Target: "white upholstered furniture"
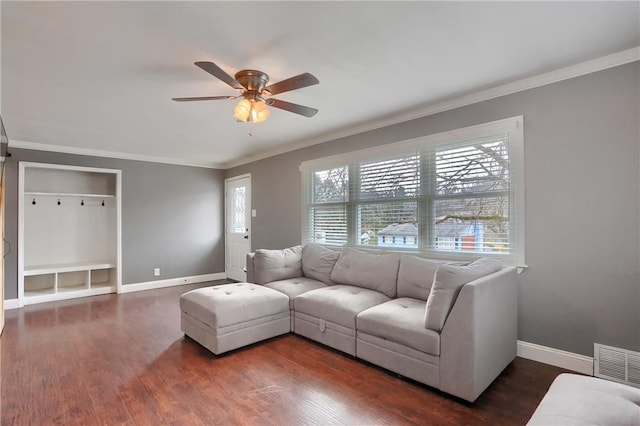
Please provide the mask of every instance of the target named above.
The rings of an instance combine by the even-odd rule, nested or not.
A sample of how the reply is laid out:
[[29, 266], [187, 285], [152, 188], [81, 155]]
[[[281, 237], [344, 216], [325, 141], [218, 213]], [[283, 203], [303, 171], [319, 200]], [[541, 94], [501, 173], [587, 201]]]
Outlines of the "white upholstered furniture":
[[202, 288], [187, 292], [180, 297], [181, 319], [181, 328], [184, 333], [214, 353], [218, 354], [279, 335], [288, 333], [290, 329], [289, 297], [278, 291], [250, 283], [234, 283]]
[[247, 256], [247, 280], [281, 292], [288, 295], [292, 321], [291, 329], [296, 333], [469, 401], [474, 401], [516, 356], [517, 328], [517, 288], [514, 281], [515, 268], [503, 268], [498, 261], [484, 258], [468, 263], [454, 263], [392, 253], [376, 254], [345, 248], [338, 252], [313, 244], [280, 250], [257, 250]]
[[558, 376], [554, 381], [528, 423], [527, 426], [542, 426], [579, 425], [583, 426], [594, 425], [640, 426], [640, 390], [630, 386], [593, 377], [566, 373]]

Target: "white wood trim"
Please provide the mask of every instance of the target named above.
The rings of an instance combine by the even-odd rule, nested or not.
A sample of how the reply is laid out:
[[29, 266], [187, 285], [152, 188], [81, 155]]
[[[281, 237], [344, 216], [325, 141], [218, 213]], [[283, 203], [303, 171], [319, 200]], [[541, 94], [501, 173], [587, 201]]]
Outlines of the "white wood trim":
[[25, 168], [28, 163], [23, 162], [19, 162], [18, 187], [18, 240], [17, 244], [18, 252], [18, 299], [20, 307], [24, 306], [24, 212], [25, 208], [24, 203], [25, 199], [24, 194]]
[[58, 197], [62, 198], [64, 197], [85, 198], [103, 198], [107, 199], [116, 198], [116, 196], [112, 194], [88, 194], [70, 193], [34, 192], [25, 192], [24, 195], [29, 196], [38, 197], [42, 196], [47, 197]]
[[25, 302], [22, 306], [42, 303], [62, 300], [66, 300], [99, 295], [107, 294], [115, 292], [115, 287], [104, 286], [106, 287], [98, 287], [89, 289], [87, 288], [75, 288], [64, 291], [60, 291], [55, 293], [38, 295], [30, 295], [25, 298]]
[[[509, 253], [484, 253], [483, 256], [494, 257], [506, 265], [519, 267], [521, 271], [525, 262], [525, 224], [524, 141], [524, 117], [521, 115], [442, 132], [335, 155], [317, 158], [301, 162], [299, 169], [302, 174], [302, 218], [301, 235], [303, 243], [309, 241], [309, 221], [307, 217], [311, 200], [310, 174], [318, 170], [356, 164], [366, 160], [377, 161], [386, 158], [395, 158], [399, 155], [409, 154], [414, 155], [418, 153], [424, 154], [443, 148], [458, 147], [486, 137], [492, 138], [498, 135], [508, 134], [508, 144], [510, 164], [511, 187], [509, 191], [510, 203], [510, 216], [517, 219], [509, 225], [512, 235], [509, 242], [514, 244]], [[435, 250], [424, 245], [406, 251], [436, 257], [442, 257], [450, 260], [459, 258], [466, 260], [478, 257], [478, 252], [459, 252]], [[370, 247], [371, 250], [382, 250], [399, 251], [397, 247]]]
[[248, 173], [244, 174], [231, 177], [225, 179], [225, 182], [231, 182], [235, 180], [247, 178], [251, 178], [251, 173]]
[[71, 264], [49, 265], [45, 265], [29, 266], [24, 268], [24, 276], [42, 275], [47, 274], [80, 271], [84, 271], [116, 268], [118, 264], [110, 262], [105, 262], [103, 263], [79, 263]]
[[[36, 303], [115, 292], [121, 287], [122, 277], [121, 217], [122, 213], [121, 199], [122, 171], [117, 169], [70, 165], [19, 161], [18, 181], [18, 296], [19, 306]], [[24, 237], [25, 231], [24, 226], [25, 196], [30, 196], [37, 193], [25, 191], [25, 175], [27, 168], [34, 169], [62, 170], [67, 171], [108, 174], [116, 176], [115, 195], [88, 194], [87, 197], [100, 198], [115, 198], [116, 206], [116, 254], [115, 265], [110, 258], [107, 262], [100, 261], [94, 264], [84, 263], [85, 264], [49, 265], [24, 268]], [[115, 268], [115, 282], [113, 287], [106, 287], [90, 288], [90, 281], [87, 281], [87, 289], [83, 290], [85, 294], [79, 296], [71, 292], [57, 292], [58, 273], [87, 270], [87, 278], [90, 278], [90, 268], [96, 269], [108, 269]], [[54, 281], [54, 290], [57, 294], [30, 296], [25, 298], [24, 281], [25, 276], [42, 274], [51, 273], [55, 274]], [[48, 193], [51, 196], [83, 196], [83, 194], [68, 194]], [[43, 195], [47, 193], [38, 193]]]
[[[523, 144], [523, 129], [524, 117], [520, 115], [474, 125], [408, 139], [391, 142], [386, 144], [338, 154], [315, 158], [300, 162], [299, 171], [306, 171], [339, 166], [366, 158], [380, 158], [388, 155], [392, 156], [404, 152], [414, 152], [426, 146], [431, 147], [445, 146], [463, 141], [506, 132], [518, 138], [518, 143]], [[522, 161], [524, 156], [518, 154], [518, 160]]]
[[222, 169], [224, 165], [212, 162], [204, 163], [196, 163], [170, 158], [126, 153], [111, 151], [99, 150], [75, 147], [49, 144], [37, 143], [12, 139], [11, 142], [11, 148], [35, 150], [40, 151], [45, 151], [63, 153], [77, 155], [83, 155], [97, 157], [122, 159], [134, 161], [140, 161], [167, 164], [171, 164], [205, 168], [216, 169]]
[[588, 375], [593, 375], [594, 369], [594, 358], [561, 350], [522, 341], [517, 341], [517, 356], [539, 362], [567, 369]]
[[23, 306], [22, 304], [21, 306], [19, 299], [15, 298], [17, 299], [8, 299], [4, 301], [4, 306], [5, 310], [17, 309]]
[[226, 279], [226, 275], [223, 271], [219, 273], [214, 273], [202, 275], [169, 279], [145, 282], [135, 283], [122, 285], [122, 287], [119, 293], [125, 293], [156, 289], [174, 286], [191, 284], [219, 280]]
[[116, 292], [120, 292], [122, 288], [122, 170], [116, 170], [116, 243]]
[[[216, 273], [194, 276], [170, 279], [156, 281], [127, 284], [122, 286], [123, 289], [117, 293], [127, 293], [176, 286], [226, 279], [226, 273]], [[20, 299], [8, 299], [4, 301], [5, 310], [24, 308], [24, 303], [20, 303]], [[91, 295], [110, 293], [113, 291], [113, 287], [96, 288], [96, 293]], [[47, 300], [36, 301], [29, 297], [29, 304], [53, 301], [55, 295], [48, 295]]]
[[[24, 167], [29, 167], [45, 169], [50, 169], [68, 171], [88, 172], [93, 173], [108, 173], [115, 174], [122, 171], [118, 169], [103, 168], [83, 166], [79, 166], [60, 164], [33, 162], [19, 161], [20, 165], [24, 165]], [[13, 146], [13, 140], [12, 143]]]
[[[228, 196], [229, 186], [233, 182], [245, 179], [248, 180], [247, 191], [245, 195], [245, 207], [246, 209], [245, 216], [247, 220], [246, 227], [247, 228], [246, 235], [248, 238], [247, 242], [248, 244], [247, 253], [251, 251], [252, 231], [252, 177], [251, 173], [248, 173], [227, 178], [225, 179], [224, 190], [224, 225], [225, 247], [225, 273], [228, 277], [230, 272], [228, 267], [230, 256], [229, 241], [230, 243], [229, 220], [229, 200]], [[245, 264], [243, 276], [246, 278], [246, 266]], [[237, 279], [238, 275], [233, 278]], [[231, 275], [236, 275], [232, 273]]]

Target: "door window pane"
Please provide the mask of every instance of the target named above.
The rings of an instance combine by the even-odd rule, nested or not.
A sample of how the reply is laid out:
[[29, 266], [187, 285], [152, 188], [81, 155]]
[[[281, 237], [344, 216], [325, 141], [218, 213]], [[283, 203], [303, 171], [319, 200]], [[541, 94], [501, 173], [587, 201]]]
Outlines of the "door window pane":
[[233, 214], [232, 227], [232, 232], [240, 233], [244, 233], [246, 231], [245, 212], [245, 187], [234, 187], [232, 194], [232, 210]]

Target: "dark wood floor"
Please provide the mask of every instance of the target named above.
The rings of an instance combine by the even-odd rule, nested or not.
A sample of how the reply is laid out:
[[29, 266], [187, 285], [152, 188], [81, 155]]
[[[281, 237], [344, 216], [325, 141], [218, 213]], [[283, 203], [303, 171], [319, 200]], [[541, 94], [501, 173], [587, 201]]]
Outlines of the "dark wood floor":
[[53, 424], [86, 425], [158, 425], [245, 424], [249, 425], [354, 424], [521, 425], [526, 423], [554, 378], [564, 370], [524, 359], [517, 358], [474, 404], [470, 404], [292, 334], [269, 340], [217, 357], [180, 332], [178, 298], [180, 294], [201, 284], [118, 295], [109, 295], [29, 306], [22, 309], [7, 311], [5, 330], [1, 337], [1, 425], [48, 425]]

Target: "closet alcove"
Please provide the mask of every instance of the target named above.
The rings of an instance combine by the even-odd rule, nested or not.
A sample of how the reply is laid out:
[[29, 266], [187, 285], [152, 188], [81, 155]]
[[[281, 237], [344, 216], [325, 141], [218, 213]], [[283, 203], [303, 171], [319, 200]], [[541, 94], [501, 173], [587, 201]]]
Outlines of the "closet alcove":
[[117, 292], [121, 285], [120, 213], [121, 170], [26, 162], [20, 162], [19, 167], [18, 258], [18, 298], [21, 306], [28, 304]]

